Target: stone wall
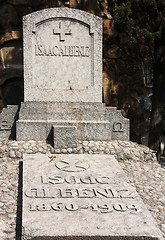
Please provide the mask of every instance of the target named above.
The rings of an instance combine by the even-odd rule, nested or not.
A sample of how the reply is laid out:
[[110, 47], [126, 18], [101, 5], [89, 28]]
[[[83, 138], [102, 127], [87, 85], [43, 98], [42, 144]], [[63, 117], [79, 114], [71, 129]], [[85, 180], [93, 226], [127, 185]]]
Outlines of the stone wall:
[[[38, 10], [50, 7], [66, 7], [77, 8], [98, 15], [103, 18], [104, 39], [103, 46], [103, 101], [109, 106], [115, 106], [122, 110], [123, 115], [131, 119], [131, 140], [140, 142], [143, 135], [148, 131], [149, 123], [149, 111], [150, 100], [148, 97], [152, 89], [145, 85], [144, 76], [141, 64], [133, 55], [131, 59], [125, 57], [120, 51], [123, 45], [127, 44], [125, 36], [116, 32], [114, 28], [114, 23], [111, 15], [110, 14], [110, 7], [107, 0], [94, 0], [90, 1], [82, 0], [13, 0], [1, 0], [0, 17], [0, 110], [8, 104], [19, 104], [23, 99], [23, 74], [22, 51], [22, 16]], [[145, 103], [147, 100], [147, 106]]]

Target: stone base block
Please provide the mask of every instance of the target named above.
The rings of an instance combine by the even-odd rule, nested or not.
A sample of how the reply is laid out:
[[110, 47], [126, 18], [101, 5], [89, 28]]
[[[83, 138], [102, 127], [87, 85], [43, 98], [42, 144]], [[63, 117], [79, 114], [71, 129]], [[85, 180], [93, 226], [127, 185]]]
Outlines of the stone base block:
[[[98, 141], [121, 140], [125, 141], [129, 141], [129, 120], [124, 118], [121, 113], [121, 111], [113, 107], [107, 107], [102, 103], [75, 103], [67, 102], [69, 103], [61, 102], [63, 103], [53, 102], [25, 102], [21, 104], [21, 108], [19, 114], [19, 121], [17, 121], [17, 140], [47, 140], [50, 142], [54, 141], [53, 131], [53, 126], [77, 126], [77, 139], [81, 141], [89, 140]], [[61, 139], [62, 133], [57, 138]]]
[[72, 148], [77, 147], [77, 127], [75, 126], [53, 126], [54, 145], [55, 148]]
[[16, 122], [16, 139], [19, 141], [24, 141], [33, 140], [37, 141], [42, 140], [46, 140], [47, 136], [47, 126], [46, 122], [32, 121], [22, 121], [20, 120]]

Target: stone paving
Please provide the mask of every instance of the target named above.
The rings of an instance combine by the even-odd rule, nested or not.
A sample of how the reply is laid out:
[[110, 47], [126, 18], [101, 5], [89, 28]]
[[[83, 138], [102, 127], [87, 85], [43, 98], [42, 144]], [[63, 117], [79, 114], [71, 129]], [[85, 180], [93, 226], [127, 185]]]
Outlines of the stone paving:
[[[45, 153], [49, 152], [53, 154], [65, 153], [68, 154], [73, 153], [96, 154], [110, 154], [114, 155], [121, 165], [128, 177], [130, 181], [135, 187], [146, 205], [151, 212], [164, 236], [165, 240], [165, 169], [157, 162], [155, 152], [151, 150], [147, 147], [130, 142], [122, 141], [101, 142], [101, 141], [96, 142], [90, 141], [79, 142], [77, 148], [59, 149], [55, 149], [45, 142], [39, 141], [18, 142], [6, 140], [0, 140], [0, 218], [0, 239], [7, 240], [21, 240], [21, 212], [17, 212], [17, 201], [19, 205], [19, 210], [21, 207], [21, 171], [19, 171], [19, 163], [22, 159], [23, 153], [27, 153], [32, 154], [38, 152]], [[18, 181], [18, 176], [20, 176], [20, 181]], [[18, 183], [20, 187], [18, 192]], [[21, 163], [20, 168], [21, 170]]]

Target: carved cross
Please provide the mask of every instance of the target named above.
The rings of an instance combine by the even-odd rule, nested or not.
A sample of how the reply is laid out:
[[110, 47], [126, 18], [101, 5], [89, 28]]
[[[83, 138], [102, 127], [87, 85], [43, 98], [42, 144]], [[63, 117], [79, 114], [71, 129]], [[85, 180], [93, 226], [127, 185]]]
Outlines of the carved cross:
[[59, 35], [59, 40], [61, 41], [65, 41], [65, 35], [71, 35], [71, 29], [68, 30], [64, 27], [63, 27], [61, 22], [59, 22], [59, 27], [58, 31], [55, 31], [53, 28], [53, 34], [55, 35]]

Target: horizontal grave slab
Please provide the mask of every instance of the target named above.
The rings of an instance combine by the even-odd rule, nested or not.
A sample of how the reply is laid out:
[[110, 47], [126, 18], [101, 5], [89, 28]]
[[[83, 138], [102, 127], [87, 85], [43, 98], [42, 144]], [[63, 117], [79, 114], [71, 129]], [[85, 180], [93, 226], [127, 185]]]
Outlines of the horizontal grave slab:
[[24, 155], [23, 166], [23, 216], [22, 220], [23, 226], [23, 239], [45, 240], [46, 239], [52, 240], [63, 239], [143, 239], [162, 239], [161, 234], [148, 210], [134, 188], [131, 184], [118, 163], [113, 156], [107, 155], [88, 155], [84, 154], [56, 155], [40, 154], [28, 155]]

